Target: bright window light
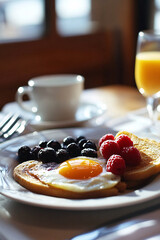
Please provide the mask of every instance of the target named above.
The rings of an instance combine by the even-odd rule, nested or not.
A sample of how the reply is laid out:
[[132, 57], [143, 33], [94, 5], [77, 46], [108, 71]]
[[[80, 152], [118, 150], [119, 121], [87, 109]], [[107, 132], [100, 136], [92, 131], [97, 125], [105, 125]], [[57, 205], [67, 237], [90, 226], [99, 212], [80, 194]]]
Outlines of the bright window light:
[[155, 14], [154, 19], [154, 29], [159, 30], [160, 30], [160, 24], [159, 26], [160, 20], [160, 13], [158, 10]]
[[91, 5], [91, 0], [56, 0], [56, 12], [58, 17], [61, 18], [78, 18], [85, 17], [89, 15], [90, 15]]
[[13, 1], [8, 3], [6, 9], [6, 14], [7, 22], [11, 23], [13, 25], [17, 25], [21, 26], [28, 25], [34, 25], [41, 24], [44, 20], [44, 6], [42, 0], [29, 0], [25, 1], [19, 0], [21, 1]]
[[160, 9], [160, 0], [155, 0], [155, 7], [159, 9]]
[[91, 31], [92, 31], [93, 25], [91, 21], [91, 0], [56, 0], [55, 4], [56, 10], [57, 19], [56, 20], [57, 29], [60, 35], [65, 36], [78, 35], [85, 34]]
[[0, 8], [0, 43], [2, 42], [6, 42], [19, 41], [29, 39], [39, 39], [44, 34], [45, 30], [45, 0], [10, 0], [2, 1], [0, 0], [1, 3]]

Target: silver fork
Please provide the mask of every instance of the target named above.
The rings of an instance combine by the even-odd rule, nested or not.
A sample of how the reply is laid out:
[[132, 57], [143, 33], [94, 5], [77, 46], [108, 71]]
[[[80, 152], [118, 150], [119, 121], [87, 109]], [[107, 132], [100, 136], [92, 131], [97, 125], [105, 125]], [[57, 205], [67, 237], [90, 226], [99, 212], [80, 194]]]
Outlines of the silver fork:
[[0, 122], [0, 142], [4, 141], [8, 139], [14, 135], [15, 133], [19, 134], [23, 132], [25, 128], [26, 124], [26, 121], [23, 119], [17, 114], [12, 114], [10, 113], [6, 115]]

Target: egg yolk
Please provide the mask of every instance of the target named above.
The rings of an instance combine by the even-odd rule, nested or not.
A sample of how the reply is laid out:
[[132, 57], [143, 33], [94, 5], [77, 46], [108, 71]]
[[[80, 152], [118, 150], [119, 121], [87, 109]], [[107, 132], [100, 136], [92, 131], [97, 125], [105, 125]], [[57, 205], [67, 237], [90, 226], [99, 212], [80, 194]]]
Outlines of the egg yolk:
[[59, 174], [60, 174], [65, 177], [71, 179], [75, 179], [79, 180], [88, 179], [94, 177], [98, 175], [102, 172], [102, 166], [98, 163], [92, 160], [88, 159], [71, 159], [62, 163], [59, 168]]

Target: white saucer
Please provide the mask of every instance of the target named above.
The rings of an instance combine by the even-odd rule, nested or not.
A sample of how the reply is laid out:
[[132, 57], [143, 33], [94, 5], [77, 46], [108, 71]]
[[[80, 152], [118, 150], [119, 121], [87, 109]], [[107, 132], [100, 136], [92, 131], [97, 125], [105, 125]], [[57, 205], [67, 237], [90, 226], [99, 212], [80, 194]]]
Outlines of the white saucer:
[[[36, 119], [35, 115], [26, 111], [22, 110], [16, 102], [12, 102], [7, 104], [3, 107], [2, 112], [6, 113], [11, 112], [15, 113], [15, 112], [20, 114], [24, 119], [29, 120], [30, 125], [35, 128], [40, 130], [42, 129], [46, 129], [53, 128], [77, 126], [85, 123], [100, 116], [105, 113], [106, 109], [106, 105], [99, 103], [81, 102], [79, 107], [77, 111], [74, 119], [65, 121], [53, 121], [47, 122], [49, 121], [44, 122]], [[32, 105], [30, 101], [26, 101], [26, 105]]]

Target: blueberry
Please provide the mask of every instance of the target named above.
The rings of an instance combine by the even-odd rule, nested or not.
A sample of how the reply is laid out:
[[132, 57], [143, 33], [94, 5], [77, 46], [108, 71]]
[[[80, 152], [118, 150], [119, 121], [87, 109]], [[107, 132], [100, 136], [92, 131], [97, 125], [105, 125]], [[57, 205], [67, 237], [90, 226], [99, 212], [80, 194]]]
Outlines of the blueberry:
[[31, 159], [31, 148], [25, 145], [21, 147], [20, 147], [18, 151], [18, 160], [21, 162], [23, 162]]
[[65, 149], [58, 149], [57, 154], [58, 162], [60, 162], [60, 163], [65, 161], [69, 159], [70, 157], [68, 151]]
[[44, 163], [53, 162], [57, 162], [57, 160], [56, 151], [52, 148], [47, 147], [45, 148], [40, 150], [38, 154], [38, 156], [39, 160], [40, 160]]
[[73, 158], [71, 157], [76, 157], [80, 155], [80, 150], [79, 146], [75, 143], [71, 143], [66, 147], [68, 148], [66, 148], [68, 152], [70, 157]]
[[85, 148], [81, 151], [81, 155], [84, 156], [90, 157], [97, 158], [97, 151], [91, 148]]
[[56, 140], [52, 139], [54, 140], [50, 140], [47, 144], [47, 147], [51, 147], [52, 148], [56, 151], [61, 148], [61, 147], [60, 143]]
[[62, 144], [65, 148], [66, 147], [71, 143], [75, 143], [75, 139], [73, 137], [69, 136], [65, 138], [64, 137]]
[[32, 159], [37, 160], [38, 160], [38, 154], [41, 149], [41, 147], [40, 146], [36, 146], [32, 148], [31, 151]]
[[83, 148], [83, 144], [87, 142], [87, 140], [85, 139], [81, 139], [78, 143], [78, 144], [81, 150]]
[[83, 144], [83, 148], [91, 148], [97, 151], [97, 148], [95, 143], [89, 140], [87, 140], [87, 142]]
[[39, 145], [41, 148], [45, 148], [47, 145], [47, 141], [41, 141], [40, 140]]
[[79, 143], [80, 140], [85, 139], [87, 139], [83, 136], [78, 136], [76, 139], [76, 143]]

